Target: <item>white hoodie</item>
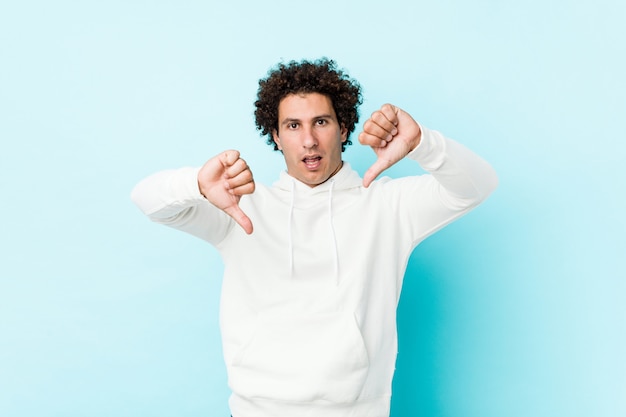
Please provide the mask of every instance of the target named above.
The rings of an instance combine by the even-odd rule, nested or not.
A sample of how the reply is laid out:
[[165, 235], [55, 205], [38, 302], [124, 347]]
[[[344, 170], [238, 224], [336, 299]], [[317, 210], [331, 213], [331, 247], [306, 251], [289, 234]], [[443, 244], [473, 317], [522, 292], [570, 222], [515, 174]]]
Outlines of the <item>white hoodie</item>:
[[440, 133], [423, 128], [421, 143], [409, 156], [431, 174], [395, 179], [383, 178], [364, 188], [360, 177], [347, 163], [327, 182], [312, 188], [283, 172], [273, 187], [257, 184], [254, 194], [241, 197], [240, 206], [254, 224], [254, 234], [248, 235], [227, 215], [207, 202], [197, 188], [197, 168], [186, 168], [158, 173], [140, 182], [133, 191], [132, 199], [150, 219], [190, 233], [211, 243], [219, 250], [225, 264], [220, 314], [223, 348], [232, 395], [230, 405], [233, 417], [388, 417], [397, 349], [396, 309], [409, 256], [419, 242], [479, 204], [496, 188], [497, 177], [490, 165], [458, 143], [443, 137]]

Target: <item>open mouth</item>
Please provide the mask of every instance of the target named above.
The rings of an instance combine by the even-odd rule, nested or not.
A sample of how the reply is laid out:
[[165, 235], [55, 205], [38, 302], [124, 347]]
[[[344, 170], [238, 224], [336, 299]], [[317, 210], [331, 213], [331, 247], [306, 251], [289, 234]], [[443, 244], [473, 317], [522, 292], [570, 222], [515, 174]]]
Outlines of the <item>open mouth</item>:
[[308, 169], [316, 169], [320, 166], [321, 156], [314, 156], [310, 157], [306, 157], [302, 160], [307, 168]]

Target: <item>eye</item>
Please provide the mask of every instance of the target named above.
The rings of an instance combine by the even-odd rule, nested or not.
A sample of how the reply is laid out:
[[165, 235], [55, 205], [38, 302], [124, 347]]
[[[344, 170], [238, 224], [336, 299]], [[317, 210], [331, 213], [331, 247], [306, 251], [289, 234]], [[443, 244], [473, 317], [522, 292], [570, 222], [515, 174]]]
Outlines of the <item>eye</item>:
[[328, 123], [326, 119], [318, 119], [316, 122], [317, 125], [322, 126], [326, 125]]
[[287, 127], [290, 129], [297, 129], [299, 124], [295, 122], [292, 122], [287, 125]]

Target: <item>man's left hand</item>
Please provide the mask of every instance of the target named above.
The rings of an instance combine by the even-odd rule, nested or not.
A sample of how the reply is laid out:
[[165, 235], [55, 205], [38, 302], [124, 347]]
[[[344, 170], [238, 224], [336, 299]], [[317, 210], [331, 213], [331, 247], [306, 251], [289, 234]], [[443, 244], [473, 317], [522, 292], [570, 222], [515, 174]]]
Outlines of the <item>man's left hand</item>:
[[377, 155], [377, 159], [364, 175], [362, 184], [367, 188], [377, 176], [403, 158], [419, 144], [421, 137], [421, 129], [415, 120], [407, 113], [401, 109], [390, 104], [385, 104], [379, 110], [375, 111], [363, 125], [363, 129], [358, 138], [360, 143], [371, 147]]

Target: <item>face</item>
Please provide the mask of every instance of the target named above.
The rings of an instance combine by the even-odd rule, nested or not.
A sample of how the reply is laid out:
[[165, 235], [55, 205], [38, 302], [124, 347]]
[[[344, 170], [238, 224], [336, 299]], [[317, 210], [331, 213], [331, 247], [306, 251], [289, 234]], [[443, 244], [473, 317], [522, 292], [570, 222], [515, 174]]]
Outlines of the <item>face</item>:
[[278, 110], [278, 131], [273, 132], [273, 138], [278, 147], [283, 153], [287, 167], [287, 171], [291, 176], [308, 185], [314, 187], [326, 181], [340, 169], [342, 165], [341, 153], [342, 143], [347, 140], [347, 129], [339, 124], [330, 97], [317, 93], [291, 94], [281, 100]]

